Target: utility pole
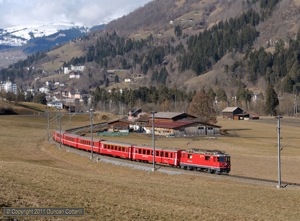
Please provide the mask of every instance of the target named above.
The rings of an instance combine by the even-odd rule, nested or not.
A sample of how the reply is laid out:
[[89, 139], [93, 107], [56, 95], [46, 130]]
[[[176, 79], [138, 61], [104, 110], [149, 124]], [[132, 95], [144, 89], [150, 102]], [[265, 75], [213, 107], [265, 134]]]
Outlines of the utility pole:
[[71, 105], [69, 103], [69, 128], [71, 128]]
[[93, 111], [95, 110], [91, 109], [90, 110], [90, 122], [91, 126], [90, 124], [91, 136], [91, 159], [93, 159], [93, 145], [94, 147], [93, 138]]
[[152, 171], [155, 172], [155, 132], [154, 123], [154, 119], [155, 111], [150, 112], [152, 113], [152, 138], [153, 154], [153, 167]]
[[281, 153], [280, 141], [281, 137], [280, 139], [280, 119], [283, 117], [279, 115], [276, 117], [274, 118], [277, 118], [278, 122], [277, 123], [278, 141], [278, 183], [277, 188], [281, 188], [282, 187], [281, 184], [281, 155], [280, 151]]
[[50, 121], [50, 117], [49, 108], [50, 107], [46, 106], [47, 120], [47, 141], [49, 142], [50, 135], [49, 133]]
[[61, 123], [61, 117], [60, 108], [59, 111], [59, 124], [60, 138], [60, 145], [59, 146], [61, 150], [62, 140], [62, 136], [61, 132], [62, 134]]
[[297, 99], [297, 94], [295, 94], [294, 103], [294, 117], [298, 118], [297, 117], [298, 108]]

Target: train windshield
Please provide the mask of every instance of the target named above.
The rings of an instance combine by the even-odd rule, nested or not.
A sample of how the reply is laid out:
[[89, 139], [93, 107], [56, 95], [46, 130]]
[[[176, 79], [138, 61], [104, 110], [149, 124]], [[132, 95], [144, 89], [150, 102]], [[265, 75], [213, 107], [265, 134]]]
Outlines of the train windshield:
[[218, 157], [218, 162], [225, 162], [225, 157]]
[[222, 156], [218, 157], [218, 162], [230, 162], [230, 157], [228, 156], [223, 156], [221, 157]]

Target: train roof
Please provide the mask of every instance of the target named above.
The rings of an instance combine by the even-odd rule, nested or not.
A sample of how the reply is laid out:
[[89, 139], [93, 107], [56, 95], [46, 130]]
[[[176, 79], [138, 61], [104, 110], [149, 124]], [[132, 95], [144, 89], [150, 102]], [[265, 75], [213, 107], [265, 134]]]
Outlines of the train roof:
[[64, 135], [66, 136], [75, 138], [80, 137], [80, 135], [69, 133], [65, 133]]
[[[82, 140], [90, 140], [88, 141], [92, 140], [92, 138], [90, 137], [80, 136], [78, 135], [77, 137]], [[97, 138], [93, 138], [93, 143], [94, 142], [97, 142], [102, 140], [98, 138]]]
[[113, 145], [124, 146], [128, 147], [132, 146], [132, 144], [119, 142], [111, 141], [106, 141], [104, 140], [100, 142], [103, 144], [108, 144]]
[[200, 154], [211, 155], [224, 155], [228, 156], [230, 155], [224, 152], [225, 151], [217, 150], [212, 150], [198, 149], [194, 148], [194, 149], [185, 150], [185, 152], [190, 153]]
[[[163, 148], [161, 147], [155, 147], [155, 150], [166, 151], [172, 152], [176, 152], [180, 150], [180, 149]], [[153, 149], [153, 147], [151, 146], [135, 145], [132, 146], [134, 147], [148, 149]]]

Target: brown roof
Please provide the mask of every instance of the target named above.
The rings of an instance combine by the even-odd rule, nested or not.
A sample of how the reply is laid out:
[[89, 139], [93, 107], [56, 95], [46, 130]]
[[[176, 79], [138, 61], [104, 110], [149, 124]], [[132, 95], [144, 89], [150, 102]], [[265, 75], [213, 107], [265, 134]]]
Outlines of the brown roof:
[[239, 109], [243, 111], [241, 108], [237, 107], [229, 107], [225, 108], [222, 112], [233, 112], [237, 109]]
[[[214, 125], [202, 122], [196, 121], [176, 121], [174, 122], [156, 122], [154, 123], [154, 127], [162, 128], [175, 129], [182, 127], [190, 126], [191, 125], [200, 124], [208, 126], [211, 126], [220, 128], [221, 126]], [[152, 126], [152, 124], [147, 125], [150, 126]]]

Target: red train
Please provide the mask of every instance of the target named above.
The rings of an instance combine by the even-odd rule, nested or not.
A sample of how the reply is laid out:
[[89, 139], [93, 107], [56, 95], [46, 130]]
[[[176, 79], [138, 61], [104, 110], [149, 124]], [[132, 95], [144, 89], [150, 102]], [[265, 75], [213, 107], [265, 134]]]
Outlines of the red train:
[[[216, 150], [203, 150], [197, 149], [187, 150], [183, 150], [160, 148], [155, 148], [155, 163], [178, 167], [183, 169], [203, 171], [220, 174], [228, 174], [230, 171], [230, 156], [222, 151]], [[88, 151], [92, 151], [99, 154], [117, 157], [142, 162], [153, 163], [153, 148], [151, 147], [135, 145], [111, 141], [102, 140], [89, 137], [85, 137], [69, 133], [65, 131], [61, 131], [55, 130], [53, 133], [53, 139], [57, 142], [79, 149]], [[93, 143], [93, 150], [92, 147], [92, 141]]]

